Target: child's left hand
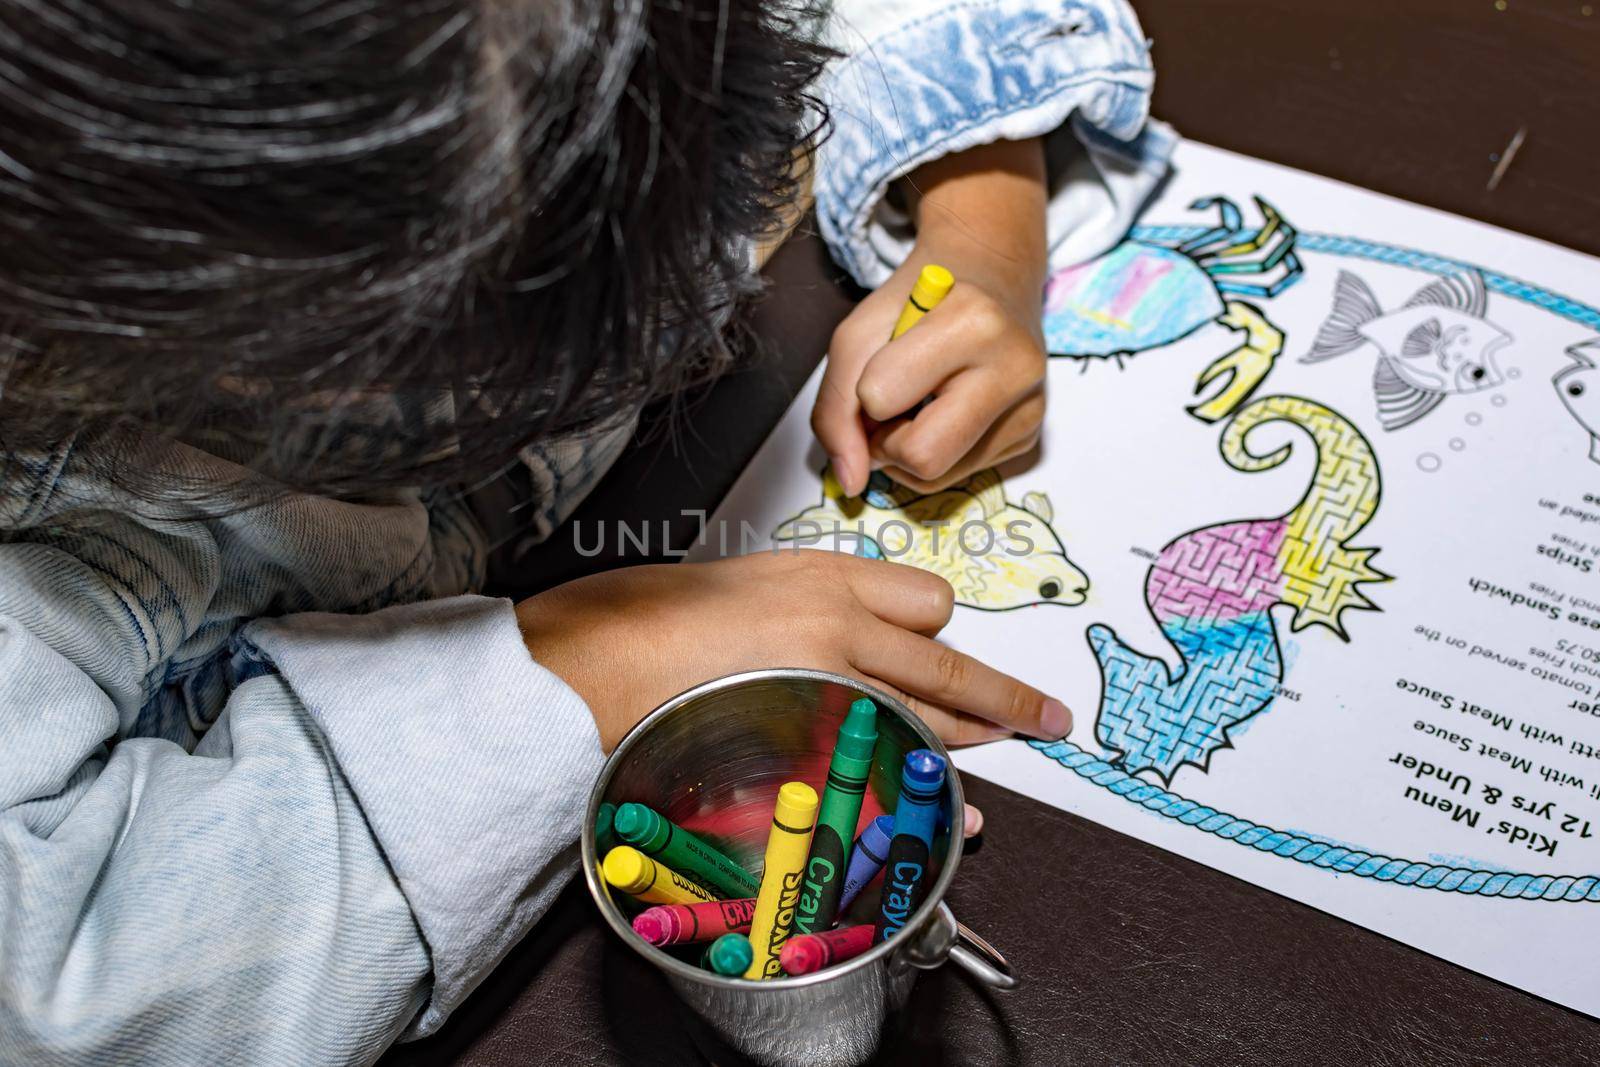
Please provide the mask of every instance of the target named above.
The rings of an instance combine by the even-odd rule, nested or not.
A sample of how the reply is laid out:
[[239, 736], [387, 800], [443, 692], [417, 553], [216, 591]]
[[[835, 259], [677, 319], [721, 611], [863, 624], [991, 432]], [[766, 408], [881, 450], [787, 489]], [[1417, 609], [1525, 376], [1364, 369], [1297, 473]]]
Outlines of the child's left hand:
[[[921, 492], [936, 491], [1034, 447], [1045, 408], [1041, 300], [1046, 271], [1044, 159], [1039, 141], [995, 143], [929, 163], [909, 177], [909, 197], [919, 236], [911, 256], [882, 287], [867, 297], [836, 329], [811, 423], [842, 487], [851, 496], [864, 491], [870, 470], [882, 469], [897, 482]], [[951, 270], [957, 281], [947, 298], [900, 339], [887, 340], [921, 267], [933, 261]], [[908, 417], [926, 397], [931, 402]]]

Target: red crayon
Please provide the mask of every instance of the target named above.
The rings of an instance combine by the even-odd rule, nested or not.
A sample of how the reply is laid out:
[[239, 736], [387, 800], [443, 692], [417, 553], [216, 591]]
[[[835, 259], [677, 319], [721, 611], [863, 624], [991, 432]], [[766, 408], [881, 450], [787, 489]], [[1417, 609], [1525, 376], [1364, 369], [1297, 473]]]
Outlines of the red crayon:
[[814, 972], [836, 963], [840, 963], [866, 952], [873, 944], [873, 924], [863, 924], [804, 935], [793, 935], [780, 951], [780, 964], [788, 975], [797, 976]]
[[660, 905], [652, 907], [635, 917], [632, 924], [636, 933], [649, 943], [657, 946], [691, 942], [711, 941], [727, 933], [749, 933], [756, 902], [755, 897], [682, 905]]

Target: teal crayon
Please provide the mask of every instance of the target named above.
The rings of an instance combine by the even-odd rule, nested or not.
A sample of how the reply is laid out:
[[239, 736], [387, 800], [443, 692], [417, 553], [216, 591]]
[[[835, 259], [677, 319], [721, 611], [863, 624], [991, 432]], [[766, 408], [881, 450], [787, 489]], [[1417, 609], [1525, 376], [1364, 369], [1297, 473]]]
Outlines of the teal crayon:
[[808, 934], [827, 930], [838, 913], [844, 888], [848, 853], [855, 835], [877, 741], [876, 708], [872, 700], [864, 697], [853, 702], [838, 732], [802, 882], [800, 898], [795, 912], [794, 933]]
[[753, 958], [753, 948], [748, 937], [739, 933], [727, 933], [709, 944], [702, 957], [702, 966], [720, 975], [731, 977], [741, 977], [750, 965]]
[[647, 806], [635, 803], [625, 803], [616, 809], [613, 826], [619, 840], [654, 858], [725, 898], [748, 898], [758, 895], [760, 882], [740, 865], [700, 838], [686, 831]]

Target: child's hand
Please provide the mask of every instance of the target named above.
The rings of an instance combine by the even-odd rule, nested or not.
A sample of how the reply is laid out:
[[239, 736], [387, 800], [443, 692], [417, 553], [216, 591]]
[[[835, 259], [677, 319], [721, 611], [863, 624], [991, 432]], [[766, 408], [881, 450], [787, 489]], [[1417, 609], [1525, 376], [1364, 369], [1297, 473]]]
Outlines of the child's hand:
[[[1044, 162], [1039, 142], [1000, 142], [930, 163], [912, 174], [909, 194], [919, 236], [911, 256], [882, 287], [862, 301], [834, 332], [812, 424], [843, 489], [853, 496], [864, 490], [870, 470], [883, 469], [896, 481], [922, 492], [934, 491], [1026, 451], [1036, 443], [1045, 405], [1041, 301], [1046, 268]], [[887, 340], [919, 270], [932, 261], [951, 269], [957, 280], [948, 297], [898, 340]], [[905, 417], [928, 396], [933, 399], [913, 417]]]
[[1066, 736], [1072, 721], [1065, 705], [931, 639], [950, 620], [954, 594], [944, 579], [912, 567], [829, 552], [783, 550], [709, 563], [638, 566], [585, 577], [521, 602], [516, 613], [533, 658], [567, 682], [588, 703], [608, 752], [640, 718], [669, 698], [700, 683], [737, 672], [774, 667], [815, 668], [855, 677], [900, 697], [950, 744], [968, 744], [1022, 733], [1051, 741]]

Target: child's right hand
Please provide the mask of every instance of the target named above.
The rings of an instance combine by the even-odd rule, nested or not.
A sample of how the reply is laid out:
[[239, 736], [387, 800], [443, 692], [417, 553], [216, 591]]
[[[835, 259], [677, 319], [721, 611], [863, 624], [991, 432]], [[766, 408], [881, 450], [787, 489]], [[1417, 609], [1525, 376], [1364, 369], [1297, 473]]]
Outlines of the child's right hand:
[[1065, 705], [932, 639], [951, 620], [953, 591], [942, 578], [909, 566], [817, 550], [784, 550], [707, 563], [636, 566], [575, 580], [519, 603], [516, 610], [525, 641], [535, 659], [569, 684], [586, 701], [596, 721], [603, 747], [609, 752], [638, 720], [669, 698], [700, 683], [737, 672], [773, 667], [816, 668], [854, 677], [900, 697], [949, 744], [969, 744], [1021, 733], [1051, 741], [1069, 732], [1072, 718]]

